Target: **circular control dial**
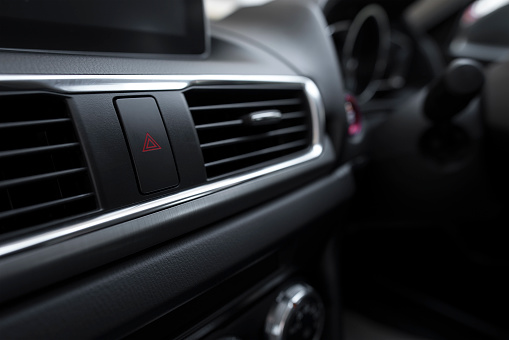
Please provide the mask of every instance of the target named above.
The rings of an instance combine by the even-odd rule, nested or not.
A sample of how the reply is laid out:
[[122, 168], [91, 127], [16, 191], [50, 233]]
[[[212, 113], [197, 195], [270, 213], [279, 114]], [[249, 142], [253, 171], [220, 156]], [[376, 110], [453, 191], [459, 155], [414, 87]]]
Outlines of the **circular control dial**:
[[265, 330], [269, 340], [316, 340], [320, 339], [324, 323], [324, 309], [323, 304], [320, 298], [313, 288], [306, 284], [302, 283], [297, 283], [285, 289], [277, 296], [276, 301], [272, 307], [267, 318]]

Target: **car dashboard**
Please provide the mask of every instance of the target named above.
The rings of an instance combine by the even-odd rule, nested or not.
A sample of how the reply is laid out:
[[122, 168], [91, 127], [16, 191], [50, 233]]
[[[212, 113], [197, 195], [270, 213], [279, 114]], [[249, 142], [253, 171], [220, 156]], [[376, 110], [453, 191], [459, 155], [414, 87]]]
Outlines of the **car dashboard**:
[[[481, 153], [478, 98], [471, 94], [456, 124], [471, 137], [465, 145], [461, 133], [453, 151], [438, 149], [434, 132], [421, 108], [435, 80], [441, 77], [447, 64], [439, 39], [442, 26], [424, 32], [408, 21], [407, 2], [279, 0], [242, 8], [220, 19], [202, 19], [202, 42], [194, 25], [188, 33], [196, 36], [160, 47], [160, 36], [132, 18], [150, 13], [159, 24], [155, 3], [152, 12], [144, 6], [117, 12], [128, 21], [115, 20], [99, 29], [85, 25], [101, 18], [100, 10], [114, 10], [98, 1], [83, 7], [83, 22], [62, 31], [72, 21], [56, 15], [57, 24], [34, 20], [34, 38], [28, 35], [26, 22], [0, 15], [1, 26], [12, 33], [0, 40], [0, 338], [9, 339], [49, 338], [206, 339], [345, 339], [343, 309], [358, 306], [355, 278], [368, 282], [361, 268], [377, 271], [356, 252], [364, 247], [353, 232], [386, 224], [415, 226], [464, 218], [465, 202], [480, 193], [459, 190], [485, 178], [485, 172], [477, 172]], [[203, 1], [190, 1], [197, 15], [203, 15]], [[468, 202], [475, 210], [491, 202]], [[343, 285], [354, 297], [344, 299]], [[176, 1], [172, 10], [181, 8], [185, 2]], [[355, 261], [343, 253], [358, 254]], [[445, 191], [457, 188], [452, 196]]]

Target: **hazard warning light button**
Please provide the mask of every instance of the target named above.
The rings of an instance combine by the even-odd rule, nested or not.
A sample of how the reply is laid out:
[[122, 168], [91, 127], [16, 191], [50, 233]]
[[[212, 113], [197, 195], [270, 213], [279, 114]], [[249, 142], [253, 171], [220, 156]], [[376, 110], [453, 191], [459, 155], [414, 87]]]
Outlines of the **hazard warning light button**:
[[115, 103], [120, 120], [129, 146], [137, 177], [141, 193], [149, 193], [178, 185], [179, 180], [169, 140], [155, 99], [151, 97], [138, 97], [136, 98], [126, 98], [116, 99]]

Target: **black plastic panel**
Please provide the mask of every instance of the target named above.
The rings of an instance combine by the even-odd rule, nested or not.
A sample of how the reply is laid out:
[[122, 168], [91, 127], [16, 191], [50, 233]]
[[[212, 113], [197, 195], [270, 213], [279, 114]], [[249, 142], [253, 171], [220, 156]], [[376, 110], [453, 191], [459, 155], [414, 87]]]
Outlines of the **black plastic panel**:
[[247, 43], [242, 39], [232, 37], [231, 34], [226, 34], [212, 30], [211, 53], [206, 59], [190, 59], [183, 57], [171, 60], [157, 59], [139, 59], [124, 57], [100, 57], [73, 55], [25, 52], [0, 52], [0, 74], [191, 74], [236, 74], [287, 75], [294, 74], [290, 67], [261, 49]]
[[142, 195], [138, 188], [136, 176], [121, 125], [114, 106], [114, 99], [125, 97], [123, 93], [101, 94], [86, 94], [73, 96], [71, 101], [83, 142], [84, 147], [88, 152], [92, 170], [98, 189], [98, 193], [105, 209], [110, 209], [122, 207], [179, 190], [187, 188], [206, 181], [206, 177], [199, 145], [185, 101], [181, 92], [171, 92], [137, 93], [130, 93], [129, 97], [146, 96], [151, 95], [157, 102], [168, 136], [171, 136], [173, 154], [180, 178], [179, 186], [147, 195]]
[[[315, 162], [310, 162], [254, 180], [208, 196], [128, 222], [123, 223], [80, 236], [65, 242], [28, 251], [10, 256], [0, 261], [0, 302], [14, 299], [22, 294], [36, 290], [102, 265], [107, 264], [124, 257], [191, 232], [239, 213], [287, 193], [327, 174], [330, 170], [335, 159], [331, 145], [327, 143], [324, 154]], [[338, 190], [337, 195], [350, 195], [352, 188], [350, 169], [346, 168], [342, 173], [345, 188]], [[137, 190], [135, 182], [132, 189]], [[191, 256], [184, 253], [183, 257]], [[315, 214], [310, 209], [309, 213]]]
[[[217, 282], [285, 239], [290, 235], [350, 197], [353, 191], [350, 167], [344, 167], [329, 176], [303, 187], [299, 190], [193, 235], [138, 255], [47, 291], [34, 298], [25, 299], [22, 304], [4, 307], [0, 312], [0, 333], [7, 338], [118, 338], [141, 326], [157, 310], [170, 310], [180, 305], [204, 288]], [[158, 220], [168, 220], [167, 211], [121, 225], [125, 232], [154, 224]], [[211, 202], [225, 199], [226, 192], [219, 197], [208, 197], [207, 201]], [[3, 267], [0, 273], [10, 276]], [[98, 237], [100, 233], [94, 233], [91, 237]], [[59, 272], [64, 271], [64, 267], [60, 267]], [[8, 293], [2, 288], [2, 294]], [[51, 250], [49, 246], [45, 251]]]
[[116, 105], [130, 149], [136, 171], [141, 193], [148, 193], [164, 189], [178, 185], [179, 180], [170, 143], [156, 102], [153, 97], [148, 97], [126, 98], [122, 97], [115, 100]]

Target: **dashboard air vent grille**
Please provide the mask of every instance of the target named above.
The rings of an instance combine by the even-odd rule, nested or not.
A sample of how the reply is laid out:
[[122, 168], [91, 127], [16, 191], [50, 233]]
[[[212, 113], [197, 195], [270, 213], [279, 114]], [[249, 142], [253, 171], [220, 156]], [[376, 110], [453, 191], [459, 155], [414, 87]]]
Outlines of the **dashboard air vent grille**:
[[185, 95], [195, 124], [204, 160], [208, 179], [217, 178], [256, 168], [270, 163], [277, 159], [300, 152], [307, 149], [311, 146], [312, 131], [309, 107], [303, 89], [291, 89], [274, 86], [239, 86], [237, 87], [208, 87], [192, 88], [186, 91]]
[[43, 94], [30, 94], [26, 95], [0, 95], [0, 235], [13, 231], [27, 230], [25, 228], [43, 224], [96, 210], [97, 206], [87, 168], [69, 114], [65, 99], [61, 97]]

